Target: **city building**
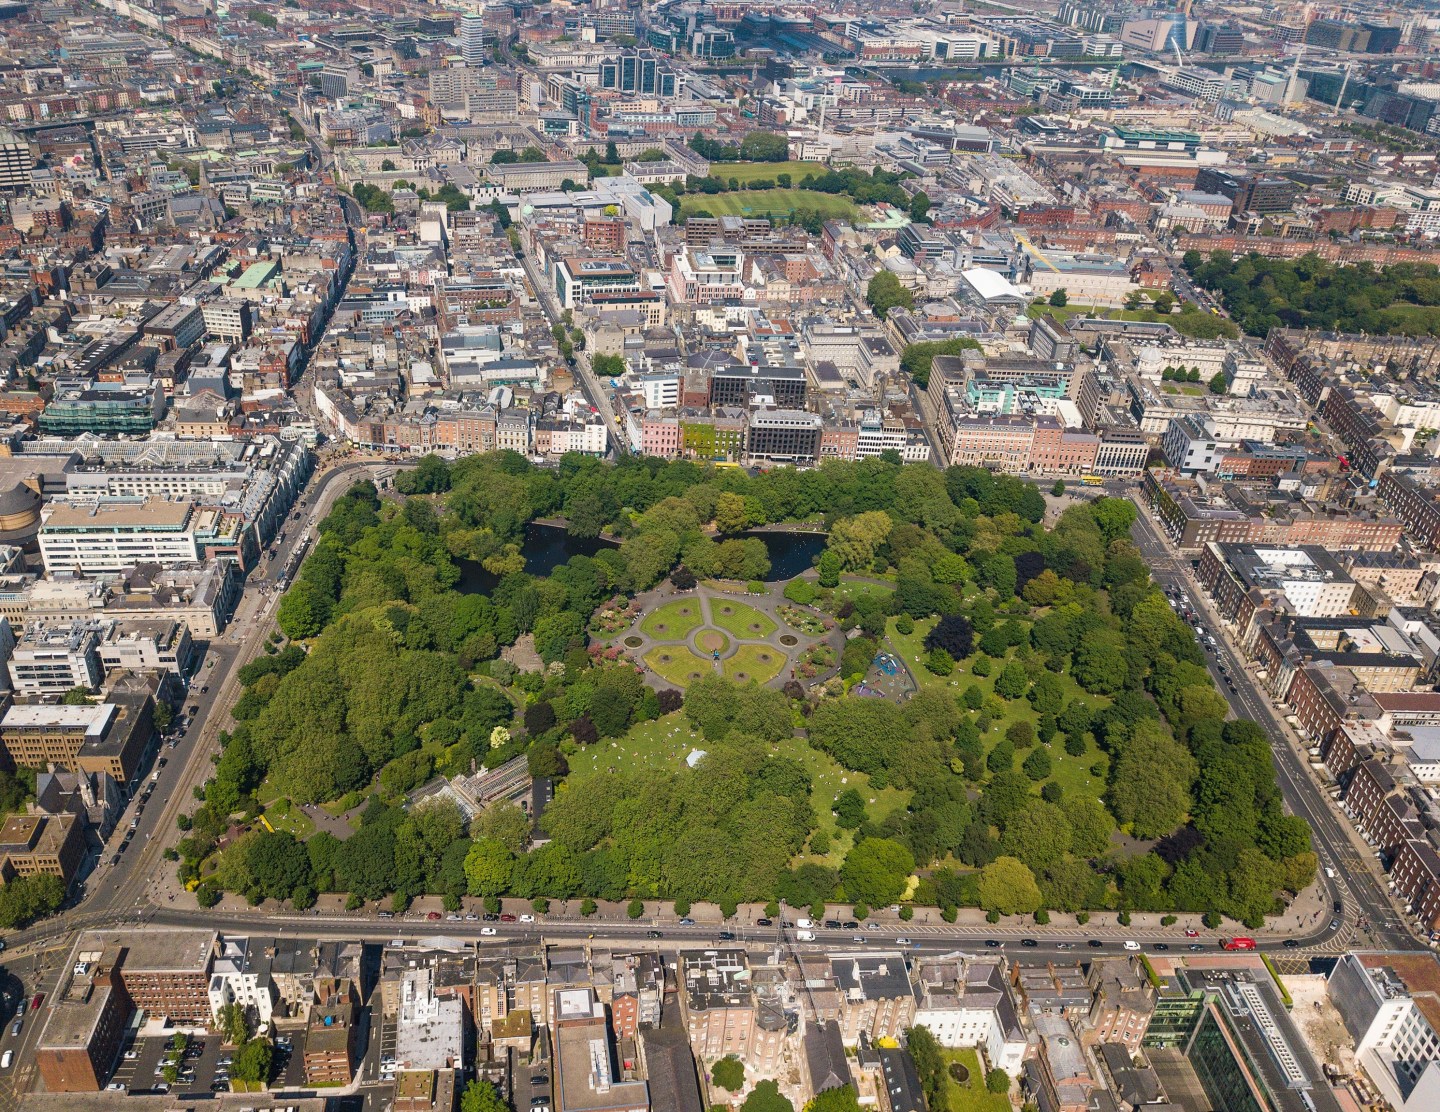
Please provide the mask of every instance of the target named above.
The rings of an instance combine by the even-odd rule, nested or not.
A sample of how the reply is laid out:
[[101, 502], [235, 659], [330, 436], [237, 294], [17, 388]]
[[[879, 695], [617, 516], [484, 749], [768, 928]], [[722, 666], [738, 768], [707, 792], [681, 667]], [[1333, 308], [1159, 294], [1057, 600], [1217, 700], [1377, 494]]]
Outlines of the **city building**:
[[40, 769], [55, 765], [74, 772], [107, 775], [128, 789], [140, 771], [141, 760], [153, 737], [152, 701], [149, 696], [114, 694], [110, 697], [115, 701], [87, 705], [13, 704], [0, 717], [0, 753], [9, 767], [21, 766]]
[[81, 619], [65, 625], [30, 624], [12, 650], [8, 663], [12, 688], [18, 695], [33, 697], [46, 696], [59, 697], [76, 688], [92, 691], [99, 687], [104, 672], [99, 652], [100, 639], [105, 630], [99, 624]]
[[73, 505], [56, 502], [46, 508], [39, 534], [40, 551], [47, 570], [53, 575], [116, 572], [145, 563], [171, 567], [224, 556], [235, 558], [246, 568], [258, 557], [257, 540], [240, 515], [230, 515], [218, 508], [201, 507], [194, 502], [146, 498], [142, 501], [119, 501]]
[[1355, 1054], [1365, 1073], [1390, 1105], [1400, 1112], [1415, 1112], [1435, 1106], [1440, 1097], [1440, 963], [1434, 954], [1361, 951], [1343, 954], [1327, 978], [1328, 999], [1339, 1012], [1355, 1044]]

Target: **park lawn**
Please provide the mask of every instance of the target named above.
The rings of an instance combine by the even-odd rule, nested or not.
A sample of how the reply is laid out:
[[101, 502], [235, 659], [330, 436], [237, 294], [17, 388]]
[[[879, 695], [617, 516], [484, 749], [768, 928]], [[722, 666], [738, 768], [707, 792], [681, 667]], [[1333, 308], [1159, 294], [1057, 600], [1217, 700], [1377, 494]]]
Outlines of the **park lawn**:
[[1047, 316], [1058, 323], [1066, 323], [1072, 316], [1085, 315], [1088, 311], [1082, 308], [1069, 306], [1061, 307], [1052, 306], [1047, 303], [1042, 302], [1037, 304], [1033, 303], [1026, 308], [1026, 315], [1031, 319], [1038, 319]]
[[839, 218], [852, 221], [858, 218], [859, 211], [854, 202], [844, 195], [823, 193], [811, 190], [778, 189], [741, 191], [717, 194], [685, 194], [684, 207], [688, 214], [703, 209], [716, 216], [732, 215], [747, 216], [785, 215], [798, 210], [814, 211], [823, 219]]
[[627, 771], [643, 767], [673, 771], [678, 769], [692, 748], [705, 748], [704, 738], [689, 726], [682, 710], [657, 719], [636, 724], [623, 737], [602, 739], [595, 745], [579, 748], [566, 756], [571, 768], [571, 780], [577, 783], [584, 777], [600, 772]]
[[641, 631], [654, 640], [682, 641], [695, 629], [701, 625], [703, 620], [701, 602], [698, 598], [672, 601], [647, 614], [640, 624]]
[[700, 657], [685, 645], [669, 645], [652, 649], [644, 658], [646, 665], [668, 682], [681, 687], [713, 671], [712, 663], [709, 659]]
[[[1007, 1095], [990, 1094], [985, 1087], [984, 1070], [976, 1050], [972, 1048], [954, 1049], [941, 1048], [941, 1054], [947, 1068], [946, 1078], [951, 1112], [1010, 1112], [1011, 1106]], [[970, 1071], [969, 1084], [960, 1085], [948, 1072], [949, 1064], [957, 1062]]]
[[780, 173], [789, 173], [795, 185], [807, 174], [818, 176], [827, 172], [828, 168], [823, 163], [804, 161], [788, 161], [773, 163], [711, 163], [710, 175], [727, 182], [733, 177], [743, 184], [759, 179], [774, 180]]
[[312, 820], [304, 814], [299, 805], [290, 804], [286, 813], [280, 815], [279, 811], [286, 808], [275, 806], [287, 801], [277, 800], [275, 805], [268, 807], [263, 816], [275, 832], [287, 831], [299, 840], [304, 840], [314, 833], [315, 826]]
[[737, 601], [711, 599], [710, 611], [713, 624], [726, 631], [739, 640], [756, 640], [768, 637], [778, 630], [777, 623], [766, 614], [751, 606]]
[[763, 684], [775, 678], [784, 666], [787, 656], [782, 650], [766, 645], [747, 644], [739, 646], [734, 654], [722, 662], [725, 677], [735, 682], [744, 683], [753, 680]]
[[696, 636], [696, 647], [701, 653], [726, 652], [729, 646], [729, 639], [717, 629], [707, 628]]
[[870, 597], [885, 599], [894, 593], [893, 587], [884, 586], [871, 582], [856, 581], [853, 577], [842, 576], [841, 580], [837, 587], [832, 589], [834, 597], [842, 601], [854, 602], [863, 597]]
[[[690, 727], [682, 710], [660, 718], [635, 725], [621, 738], [603, 739], [598, 743], [566, 754], [572, 771], [563, 791], [580, 786], [588, 776], [644, 768], [678, 771], [691, 750], [708, 748], [704, 738]], [[775, 755], [793, 758], [803, 764], [812, 777], [811, 801], [817, 817], [817, 827], [831, 837], [831, 853], [825, 856], [801, 855], [795, 861], [809, 860], [839, 867], [853, 840], [851, 833], [837, 829], [831, 807], [834, 799], [848, 787], [856, 787], [867, 800], [869, 818], [876, 824], [907, 806], [912, 793], [892, 787], [873, 790], [866, 775], [847, 771], [826, 754], [811, 748], [805, 739], [791, 736], [783, 739], [772, 748]]]
[[[920, 687], [941, 687], [957, 697], [974, 682], [987, 696], [994, 695], [994, 681], [1004, 664], [1004, 658], [995, 658], [991, 675], [982, 677], [973, 674], [974, 655], [960, 663], [950, 677], [933, 676], [915, 657], [924, 658], [923, 639], [934, 623], [930, 620], [917, 621], [912, 634], [902, 635], [896, 632], [893, 618], [888, 622], [888, 637], [897, 652], [910, 667]], [[1108, 767], [1108, 758], [1095, 744], [1092, 737], [1082, 757], [1070, 756], [1059, 739], [1049, 746], [1052, 765], [1051, 778], [1063, 788], [1066, 795], [1081, 794], [1101, 798], [1106, 786], [1104, 775], [1096, 777], [1089, 771], [1097, 762]], [[1003, 738], [1011, 723], [1024, 720], [1038, 726], [1040, 716], [1024, 697], [1013, 701], [1005, 700], [1005, 712], [982, 737], [982, 743], [987, 751]], [[1065, 705], [1077, 698], [1098, 709], [1110, 704], [1106, 697], [1085, 693], [1067, 672], [1058, 675], [1065, 687]], [[1016, 750], [1015, 767], [1019, 771], [1031, 748]]]

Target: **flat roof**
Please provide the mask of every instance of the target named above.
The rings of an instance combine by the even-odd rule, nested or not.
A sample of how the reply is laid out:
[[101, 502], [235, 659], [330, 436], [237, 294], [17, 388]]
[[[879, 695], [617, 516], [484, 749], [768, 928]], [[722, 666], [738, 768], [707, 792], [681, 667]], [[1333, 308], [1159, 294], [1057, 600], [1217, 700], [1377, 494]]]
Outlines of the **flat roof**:
[[123, 948], [122, 973], [158, 972], [177, 973], [208, 973], [217, 938], [216, 931], [201, 929], [150, 929], [141, 930], [86, 931], [79, 936], [73, 952], [75, 960], [89, 960], [85, 955]]
[[184, 529], [194, 508], [191, 501], [169, 501], [161, 499], [146, 499], [143, 503], [74, 505], [60, 502], [53, 503], [41, 526], [41, 532], [58, 530], [85, 531], [112, 528], [136, 528], [180, 531]]
[[0, 730], [49, 728], [67, 730], [83, 730], [87, 737], [102, 737], [118, 709], [112, 702], [86, 705], [43, 704], [17, 704], [11, 706], [0, 720]]

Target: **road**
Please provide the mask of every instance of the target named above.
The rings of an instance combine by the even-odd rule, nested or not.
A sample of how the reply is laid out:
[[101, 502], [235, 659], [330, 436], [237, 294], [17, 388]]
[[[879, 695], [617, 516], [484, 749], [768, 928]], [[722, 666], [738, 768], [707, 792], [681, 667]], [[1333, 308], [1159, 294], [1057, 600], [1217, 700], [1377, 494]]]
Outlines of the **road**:
[[[1153, 576], [1163, 586], [1174, 586], [1185, 591], [1211, 631], [1217, 632], [1217, 652], [1210, 668], [1223, 661], [1236, 688], [1228, 693], [1217, 672], [1217, 688], [1225, 694], [1236, 714], [1264, 725], [1269, 735], [1285, 806], [1308, 823], [1323, 872], [1318, 881], [1327, 892], [1327, 900], [1343, 904], [1343, 935], [1361, 945], [1388, 948], [1414, 948], [1418, 938], [1389, 897], [1377, 875], [1374, 860], [1360, 853], [1349, 821], [1337, 809], [1310, 769], [1300, 742], [1247, 667], [1248, 661], [1237, 652], [1229, 637], [1219, 635], [1225, 626], [1192, 574], [1189, 563], [1177, 555], [1162, 532], [1137, 502], [1139, 513], [1132, 533]], [[1334, 870], [1335, 880], [1327, 879], [1325, 868]]]
[[[618, 455], [628, 453], [629, 440], [623, 434], [612, 405], [609, 391], [604, 388], [590, 366], [590, 352], [575, 350], [576, 379], [592, 407], [600, 414], [606, 425], [612, 450]], [[528, 280], [545, 315], [552, 325], [563, 324], [562, 312], [554, 293], [544, 281], [529, 253], [522, 253], [520, 259]]]

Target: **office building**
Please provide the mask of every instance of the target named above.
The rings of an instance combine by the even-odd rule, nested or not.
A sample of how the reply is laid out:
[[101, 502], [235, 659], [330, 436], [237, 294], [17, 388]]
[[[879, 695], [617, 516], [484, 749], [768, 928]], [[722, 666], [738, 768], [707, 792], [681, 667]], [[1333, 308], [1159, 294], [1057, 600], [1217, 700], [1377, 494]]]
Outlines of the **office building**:
[[683, 80], [669, 60], [649, 49], [627, 49], [612, 57], [602, 60], [599, 67], [599, 88], [634, 96], [651, 96], [661, 99], [674, 99], [683, 87]]
[[485, 48], [484, 37], [485, 31], [484, 10], [482, 5], [480, 11], [463, 14], [461, 18], [459, 31], [462, 59], [467, 67], [479, 67], [485, 64]]
[[799, 410], [764, 407], [751, 414], [747, 434], [746, 455], [753, 462], [781, 463], [802, 466], [815, 463], [819, 457], [824, 423], [819, 415]]
[[1351, 952], [1341, 957], [1330, 974], [1327, 986], [1329, 996], [1354, 1040], [1358, 1062], [1386, 1100], [1398, 1112], [1421, 1112], [1440, 1106], [1440, 958], [1425, 952]]
[[139, 772], [141, 759], [153, 735], [153, 702], [148, 695], [115, 694], [110, 702], [86, 705], [40, 704], [10, 706], [0, 718], [0, 754], [8, 767], [44, 768], [53, 764], [75, 772], [107, 774], [121, 785], [130, 785]]
[[193, 502], [148, 498], [141, 502], [109, 502], [80, 505], [54, 503], [47, 509], [39, 534], [39, 546], [47, 571], [52, 575], [107, 573], [147, 563], [166, 567], [191, 564], [207, 558], [231, 556], [246, 564], [256, 556], [254, 538], [241, 519], [214, 508], [200, 508]]
[[136, 435], [150, 432], [165, 413], [163, 386], [148, 375], [127, 376], [121, 382], [95, 379], [57, 379], [54, 385], [54, 396], [39, 416], [39, 428], [42, 433], [62, 436], [119, 434]]
[[104, 674], [98, 650], [103, 628], [96, 623], [78, 620], [64, 625], [31, 624], [15, 645], [9, 661], [12, 688], [18, 695], [30, 697], [58, 697], [75, 688], [93, 690], [98, 687]]
[[106, 946], [93, 936], [82, 935], [72, 952], [69, 967], [50, 996], [35, 1052], [36, 1063], [48, 1093], [97, 1092], [104, 1089], [111, 1069], [118, 1058], [133, 1005], [119, 977], [119, 963], [124, 953], [116, 946]]
[[31, 185], [35, 159], [28, 141], [9, 128], [0, 128], [0, 191], [16, 192], [28, 189]]
[[59, 878], [67, 890], [87, 852], [84, 820], [73, 814], [15, 814], [8, 817], [0, 827], [0, 884], [8, 883], [19, 877], [49, 875]]

